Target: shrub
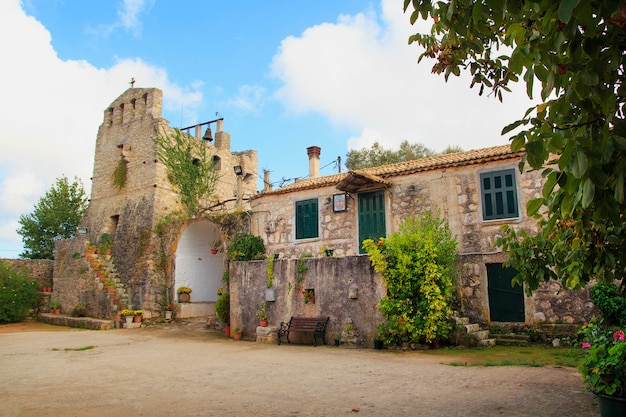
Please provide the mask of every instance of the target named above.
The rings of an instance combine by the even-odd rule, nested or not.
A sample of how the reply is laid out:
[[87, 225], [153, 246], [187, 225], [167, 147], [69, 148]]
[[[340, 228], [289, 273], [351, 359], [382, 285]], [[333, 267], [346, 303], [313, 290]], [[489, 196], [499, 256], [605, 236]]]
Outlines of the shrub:
[[216, 302], [216, 313], [218, 317], [225, 325], [229, 325], [230, 313], [230, 296], [229, 292], [223, 292], [218, 298]]
[[235, 236], [227, 252], [230, 259], [235, 261], [240, 260], [246, 261], [264, 259], [266, 250], [263, 241], [261, 237], [248, 234], [244, 234], [240, 233]]
[[376, 271], [382, 275], [388, 292], [378, 303], [378, 308], [388, 321], [379, 327], [380, 336], [386, 345], [401, 344], [407, 342], [428, 343], [447, 338], [453, 327], [448, 318], [451, 309], [453, 285], [456, 276], [455, 265], [457, 252], [456, 247], [456, 239], [452, 236], [446, 221], [427, 212], [421, 215], [407, 217], [400, 223], [399, 232], [375, 241], [368, 239], [363, 244]]
[[87, 314], [87, 304], [84, 302], [78, 302], [75, 307], [71, 310], [70, 315], [73, 317], [85, 317]]
[[39, 286], [37, 282], [14, 270], [4, 262], [0, 261], [0, 323], [10, 323], [22, 321], [28, 316], [31, 309], [36, 308], [39, 302], [38, 294]]
[[591, 288], [590, 292], [591, 298], [595, 306], [600, 310], [600, 314], [608, 325], [626, 325], [626, 299], [619, 294], [617, 286], [612, 283], [599, 283]]

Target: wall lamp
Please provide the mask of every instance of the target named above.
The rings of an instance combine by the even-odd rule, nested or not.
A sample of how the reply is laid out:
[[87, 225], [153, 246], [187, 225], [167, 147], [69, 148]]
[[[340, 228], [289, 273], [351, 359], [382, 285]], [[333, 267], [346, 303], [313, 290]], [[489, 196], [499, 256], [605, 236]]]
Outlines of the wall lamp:
[[243, 176], [243, 170], [241, 166], [239, 165], [233, 167], [234, 171], [237, 176]]

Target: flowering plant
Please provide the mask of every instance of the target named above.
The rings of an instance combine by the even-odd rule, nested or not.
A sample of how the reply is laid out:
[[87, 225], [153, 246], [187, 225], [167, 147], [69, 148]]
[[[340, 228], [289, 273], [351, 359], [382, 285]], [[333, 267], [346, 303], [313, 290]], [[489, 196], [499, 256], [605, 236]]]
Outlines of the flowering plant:
[[120, 313], [120, 315], [125, 316], [133, 316], [135, 311], [127, 309], [123, 309]]
[[169, 305], [166, 306], [166, 311], [172, 311], [173, 307], [170, 303]]
[[178, 288], [177, 291], [178, 294], [189, 294], [192, 292], [191, 288], [183, 286], [182, 286]]
[[583, 339], [581, 346], [587, 353], [585, 360], [579, 368], [585, 383], [594, 393], [621, 398], [626, 398], [626, 335], [622, 329], [614, 328], [606, 328], [602, 326], [602, 321], [586, 323], [578, 330]]
[[135, 310], [134, 313], [135, 316], [143, 316], [144, 313], [143, 310]]
[[302, 291], [302, 293], [304, 296], [304, 300], [306, 304], [311, 303], [315, 303], [315, 293], [313, 289], [306, 289]]

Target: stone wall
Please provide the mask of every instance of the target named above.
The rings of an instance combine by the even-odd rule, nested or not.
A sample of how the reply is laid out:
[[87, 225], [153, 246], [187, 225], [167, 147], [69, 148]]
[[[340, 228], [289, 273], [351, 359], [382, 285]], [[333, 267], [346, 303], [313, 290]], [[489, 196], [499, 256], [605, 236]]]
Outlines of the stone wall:
[[[358, 330], [357, 345], [372, 347], [377, 325], [383, 320], [375, 305], [384, 294], [384, 286], [380, 277], [372, 270], [368, 256], [354, 256], [338, 258], [308, 258], [304, 260], [308, 268], [302, 283], [296, 282], [295, 273], [299, 259], [276, 259], [273, 267], [275, 277], [272, 287], [275, 291], [275, 301], [267, 303], [270, 324], [277, 325], [282, 321], [288, 321], [291, 316], [329, 316], [330, 320], [326, 335], [327, 342], [331, 344], [335, 334], [340, 333], [344, 330], [349, 320], [353, 321]], [[267, 261], [230, 262], [231, 322], [231, 328], [240, 327], [244, 332], [244, 338], [255, 339], [257, 323], [256, 312], [265, 300], [267, 284]], [[315, 289], [315, 304], [306, 304], [302, 292], [305, 289]], [[293, 337], [294, 342], [311, 343], [313, 337], [309, 334]], [[357, 298], [350, 298], [350, 290], [357, 291]]]
[[53, 282], [53, 268], [54, 260], [42, 260], [20, 259], [0, 259], [0, 261], [5, 263], [15, 270], [20, 272], [37, 281], [41, 287]]

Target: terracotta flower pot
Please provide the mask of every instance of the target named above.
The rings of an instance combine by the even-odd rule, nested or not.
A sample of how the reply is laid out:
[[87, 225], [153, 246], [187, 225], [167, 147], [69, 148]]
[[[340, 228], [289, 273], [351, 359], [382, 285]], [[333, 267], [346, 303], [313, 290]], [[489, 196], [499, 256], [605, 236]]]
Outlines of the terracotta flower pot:
[[186, 293], [182, 293], [178, 295], [178, 299], [180, 303], [189, 303], [190, 301], [190, 294]]
[[260, 326], [263, 327], [267, 327], [268, 321], [266, 320], [260, 320]]
[[240, 332], [234, 332], [233, 336], [234, 340], [241, 340], [242, 338], [242, 333]]
[[140, 323], [142, 320], [142, 316], [134, 316], [133, 321], [136, 323]]
[[210, 250], [211, 254], [212, 254], [214, 255], [218, 253], [218, 250], [216, 249], [212, 249]]

